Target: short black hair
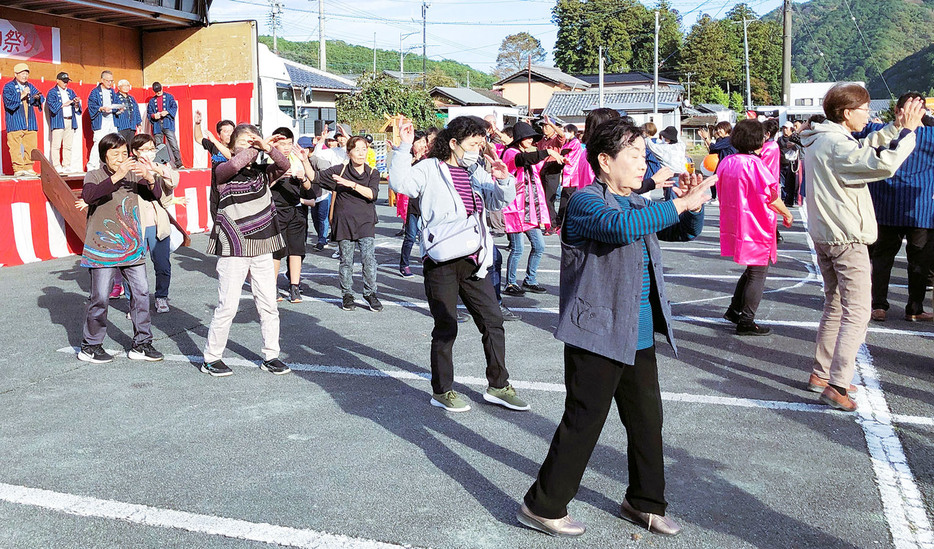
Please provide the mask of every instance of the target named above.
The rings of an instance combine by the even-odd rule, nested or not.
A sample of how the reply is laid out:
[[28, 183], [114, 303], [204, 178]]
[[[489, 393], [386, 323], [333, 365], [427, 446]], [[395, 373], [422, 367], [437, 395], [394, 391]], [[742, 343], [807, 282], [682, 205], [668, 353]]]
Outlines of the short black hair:
[[569, 132], [575, 134], [577, 134], [578, 130], [577, 126], [573, 124], [568, 124], [564, 126], [564, 130], [565, 132]]
[[633, 144], [638, 137], [643, 137], [643, 130], [628, 120], [618, 118], [603, 122], [593, 129], [587, 143], [587, 160], [596, 175], [600, 175], [599, 155], [604, 153], [615, 159], [621, 150]]
[[769, 118], [762, 123], [764, 130], [769, 138], [774, 137], [778, 134], [780, 127], [778, 120], [774, 118]]
[[122, 147], [127, 148], [127, 142], [125, 138], [118, 133], [111, 133], [104, 136], [99, 143], [99, 157], [102, 164], [106, 164], [106, 155], [109, 150], [116, 149]]
[[421, 139], [427, 139], [427, 134], [425, 131], [421, 130], [415, 130], [414, 132], [413, 143], [420, 140]]
[[139, 150], [142, 147], [148, 143], [155, 143], [153, 136], [149, 134], [143, 133], [138, 133], [132, 137], [129, 144], [129, 148], [130, 152]]
[[279, 135], [284, 137], [288, 139], [294, 140], [294, 134], [290, 128], [286, 127], [279, 127], [273, 131], [272, 135]]
[[902, 109], [909, 100], [914, 98], [918, 99], [925, 100], [925, 96], [918, 92], [914, 91], [910, 91], [905, 93], [899, 97], [896, 103], [896, 109]]
[[447, 127], [439, 131], [429, 154], [430, 157], [439, 159], [444, 162], [450, 158], [452, 151], [449, 142], [453, 138], [458, 144], [471, 137], [480, 136], [485, 137], [487, 133], [487, 122], [481, 118], [476, 116], [460, 116], [449, 121]]
[[158, 93], [158, 92], [162, 91], [162, 87], [161, 83], [155, 81], [152, 85], [152, 89], [154, 93]]
[[217, 123], [215, 127], [217, 133], [220, 133], [221, 131], [225, 126], [236, 127], [236, 125], [233, 121], [226, 119], [225, 119], [218, 122]]
[[820, 114], [814, 114], [809, 117], [807, 121], [809, 125], [817, 124], [825, 122], [828, 118], [824, 115]]
[[750, 154], [761, 148], [765, 140], [765, 131], [762, 123], [755, 119], [746, 119], [738, 122], [731, 132], [730, 139], [730, 143], [741, 154]]

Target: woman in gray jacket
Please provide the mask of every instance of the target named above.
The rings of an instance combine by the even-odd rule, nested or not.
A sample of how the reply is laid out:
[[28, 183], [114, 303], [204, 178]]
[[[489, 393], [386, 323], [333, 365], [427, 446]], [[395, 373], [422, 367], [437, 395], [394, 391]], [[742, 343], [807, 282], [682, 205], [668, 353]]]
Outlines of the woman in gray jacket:
[[805, 178], [808, 183], [806, 202], [808, 232], [813, 240], [825, 292], [825, 303], [817, 334], [815, 358], [808, 385], [809, 390], [821, 393], [820, 401], [832, 407], [849, 412], [856, 411], [857, 405], [847, 393], [857, 390], [851, 383], [854, 374], [856, 354], [865, 337], [871, 314], [871, 269], [868, 248], [877, 238], [877, 225], [868, 184], [891, 177], [915, 148], [914, 130], [921, 124], [923, 101], [911, 100], [896, 114], [896, 121], [860, 140], [853, 137], [853, 133], [863, 131], [869, 120], [869, 92], [859, 84], [841, 82], [829, 90], [822, 103], [827, 120], [801, 133], [801, 141], [806, 151]]
[[[501, 209], [515, 199], [515, 179], [501, 160], [486, 156], [492, 173], [488, 173], [478, 163], [486, 141], [487, 124], [477, 116], [455, 117], [438, 135], [426, 160], [412, 166], [411, 146], [414, 139], [414, 127], [410, 121], [400, 123], [401, 144], [392, 157], [389, 180], [392, 189], [413, 199], [420, 199], [421, 214], [420, 225], [423, 240], [445, 225], [455, 223], [478, 212], [485, 228], [487, 212]], [[526, 411], [530, 407], [518, 397], [509, 382], [505, 362], [505, 337], [502, 314], [491, 283], [484, 279], [493, 258], [493, 241], [488, 231], [483, 231], [481, 249], [447, 261], [437, 262], [426, 255], [422, 264], [427, 301], [434, 321], [430, 359], [433, 396], [430, 403], [451, 412], [464, 412], [470, 409], [469, 404], [453, 390], [453, 347], [457, 332], [456, 304], [460, 296], [481, 333], [487, 366], [486, 371], [489, 386], [484, 395], [485, 401], [514, 410]]]

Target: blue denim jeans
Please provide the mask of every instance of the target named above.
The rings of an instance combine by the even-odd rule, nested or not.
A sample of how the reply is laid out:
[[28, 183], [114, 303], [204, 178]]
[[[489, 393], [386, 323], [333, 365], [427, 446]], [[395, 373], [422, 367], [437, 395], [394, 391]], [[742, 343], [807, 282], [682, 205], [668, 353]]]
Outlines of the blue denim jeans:
[[400, 262], [400, 269], [410, 266], [410, 257], [412, 249], [419, 236], [419, 216], [414, 214], [408, 214], [406, 218], [404, 239], [402, 244]]
[[531, 251], [529, 257], [525, 281], [528, 284], [537, 284], [536, 273], [545, 249], [545, 243], [543, 233], [539, 228], [529, 230], [524, 233], [512, 233], [508, 234], [509, 241], [511, 246], [510, 253], [507, 259], [507, 275], [506, 280], [507, 284], [516, 284], [517, 276], [517, 269], [523, 252], [522, 235], [525, 234], [531, 245]]
[[317, 235], [317, 244], [323, 246], [327, 244], [330, 229], [328, 217], [331, 197], [330, 194], [327, 199], [317, 202], [309, 208], [312, 224]]
[[501, 288], [503, 256], [497, 246], [493, 245], [493, 264], [488, 269], [488, 277], [493, 285], [496, 298], [498, 303], [502, 304]]
[[[144, 235], [148, 251], [154, 266], [156, 281], [154, 298], [167, 298], [171, 279], [171, 268], [170, 257], [171, 249], [170, 236], [160, 240], [157, 237], [157, 230], [155, 226], [146, 227]], [[132, 288], [124, 278], [123, 283], [127, 299], [132, 299]]]

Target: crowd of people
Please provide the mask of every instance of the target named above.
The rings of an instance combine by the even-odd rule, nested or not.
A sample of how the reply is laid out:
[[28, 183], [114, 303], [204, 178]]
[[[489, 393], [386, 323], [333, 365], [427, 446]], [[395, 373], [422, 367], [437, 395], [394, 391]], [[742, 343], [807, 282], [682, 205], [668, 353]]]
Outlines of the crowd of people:
[[[919, 93], [900, 97], [891, 124], [869, 121], [869, 94], [859, 84], [834, 85], [823, 101], [824, 114], [799, 123], [749, 118], [734, 124], [722, 122], [701, 134], [715, 165], [706, 178], [697, 172], [677, 128], [640, 125], [613, 109], [601, 108], [589, 112], [583, 130], [543, 117], [500, 128], [492, 117], [457, 116], [442, 129], [420, 128], [401, 118], [387, 178], [403, 225], [398, 275], [412, 278], [412, 253], [418, 244], [425, 295], [433, 322], [430, 351], [431, 405], [452, 413], [469, 411], [470, 403], [455, 390], [453, 349], [460, 323], [471, 319], [481, 334], [487, 377], [486, 401], [517, 412], [531, 409], [512, 385], [507, 367], [505, 322], [520, 318], [503, 304], [503, 296], [547, 293], [536, 277], [548, 236], [561, 241], [561, 263], [556, 338], [564, 343], [566, 399], [564, 413], [534, 484], [529, 488], [516, 514], [520, 523], [552, 535], [577, 536], [586, 528], [567, 514], [614, 399], [628, 436], [629, 487], [619, 509], [622, 517], [659, 534], [676, 535], [682, 528], [666, 511], [661, 402], [654, 334], [662, 333], [677, 354], [659, 241], [690, 241], [703, 231], [705, 204], [717, 199], [721, 255], [744, 267], [723, 317], [734, 324], [737, 336], [768, 336], [772, 331], [755, 318], [781, 237], [776, 223], [793, 226], [793, 209], [803, 203], [824, 286], [825, 299], [808, 386], [829, 407], [852, 412], [856, 354], [870, 322], [887, 320], [889, 274], [903, 238], [908, 240], [909, 286], [906, 321], [934, 321], [922, 308], [934, 261], [934, 124]], [[380, 312], [375, 245], [380, 174], [375, 168], [372, 139], [340, 123], [311, 138], [280, 127], [266, 137], [252, 124], [222, 119], [205, 131], [201, 112], [195, 112], [194, 135], [212, 158], [211, 228], [206, 253], [217, 256], [218, 303], [210, 323], [200, 371], [219, 378], [234, 373], [222, 360], [245, 281], [249, 280], [263, 341], [261, 369], [279, 375], [291, 372], [280, 358], [278, 301], [301, 302], [301, 266], [307, 250], [336, 249], [342, 310], [354, 311], [353, 258], [360, 252], [364, 300], [369, 311]], [[164, 356], [153, 347], [145, 257], [151, 257], [156, 271], [156, 312], [168, 312], [172, 219], [168, 214], [180, 164], [174, 125], [178, 104], [155, 82], [147, 110], [154, 135], [139, 133], [142, 121], [126, 82], [105, 71], [88, 100], [95, 144], [78, 207], [88, 208], [88, 227], [81, 265], [91, 271], [91, 288], [79, 360], [102, 364], [115, 358], [103, 349], [109, 299], [127, 293], [134, 333], [130, 359], [158, 361]], [[21, 63], [3, 92], [11, 148], [35, 141], [35, 111], [45, 99], [28, 81], [28, 67]], [[68, 88], [69, 76], [62, 72], [47, 99], [53, 122], [53, 145], [66, 142], [84, 105]], [[530, 246], [522, 281], [517, 276], [527, 240]], [[288, 291], [280, 293], [277, 282], [284, 263]], [[166, 154], [156, 160], [157, 142], [166, 142]], [[648, 198], [655, 189], [664, 189], [661, 200]]]

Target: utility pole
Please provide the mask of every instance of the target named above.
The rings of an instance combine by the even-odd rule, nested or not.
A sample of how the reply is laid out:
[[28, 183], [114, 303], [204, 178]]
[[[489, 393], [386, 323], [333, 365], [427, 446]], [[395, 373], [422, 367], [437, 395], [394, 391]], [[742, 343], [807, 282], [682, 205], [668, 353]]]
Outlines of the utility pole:
[[528, 56], [528, 111], [527, 113], [530, 118], [532, 116], [531, 95], [532, 76], [531, 69], [531, 53]]
[[373, 49], [373, 73], [375, 76], [376, 72], [376, 38], [377, 34], [378, 33], [374, 32]]
[[404, 59], [406, 52], [404, 48], [403, 42], [406, 37], [418, 34], [417, 32], [412, 32], [408, 33], [400, 33], [400, 48], [399, 52], [400, 56], [400, 79], [399, 77], [400, 84], [404, 84]]
[[655, 11], [655, 29], [654, 56], [653, 105], [653, 112], [656, 120], [658, 117], [658, 91], [659, 69], [659, 34], [660, 30], [659, 21], [659, 11]]
[[426, 53], [427, 39], [427, 11], [429, 4], [423, 0], [422, 7], [423, 29], [423, 42], [422, 46], [423, 54], [423, 71], [422, 69], [423, 77], [423, 88], [427, 90], [427, 57]]
[[792, 27], [792, 0], [784, 0], [783, 17], [783, 57], [782, 80], [782, 105], [786, 106], [790, 106], [791, 69]]
[[691, 104], [691, 76], [695, 73], [688, 72], [687, 74], [686, 72], [687, 80], [687, 87], [688, 99], [687, 101], [690, 106]]
[[273, 38], [273, 53], [278, 55], [277, 38], [277, 34], [278, 28], [281, 24], [282, 6], [279, 0], [270, 0], [270, 7], [271, 9], [270, 16]]
[[324, 37], [324, 17], [323, 4], [324, 0], [318, 0], [319, 6], [319, 70], [326, 71], [326, 45]]
[[604, 107], [604, 65], [603, 50], [601, 45], [598, 50], [599, 60], [599, 107], [602, 108]]
[[743, 24], [744, 36], [745, 64], [746, 84], [747, 106], [747, 110], [752, 109], [751, 89], [750, 74], [749, 59], [748, 36], [747, 27], [750, 20], [746, 19], [744, 14]]

